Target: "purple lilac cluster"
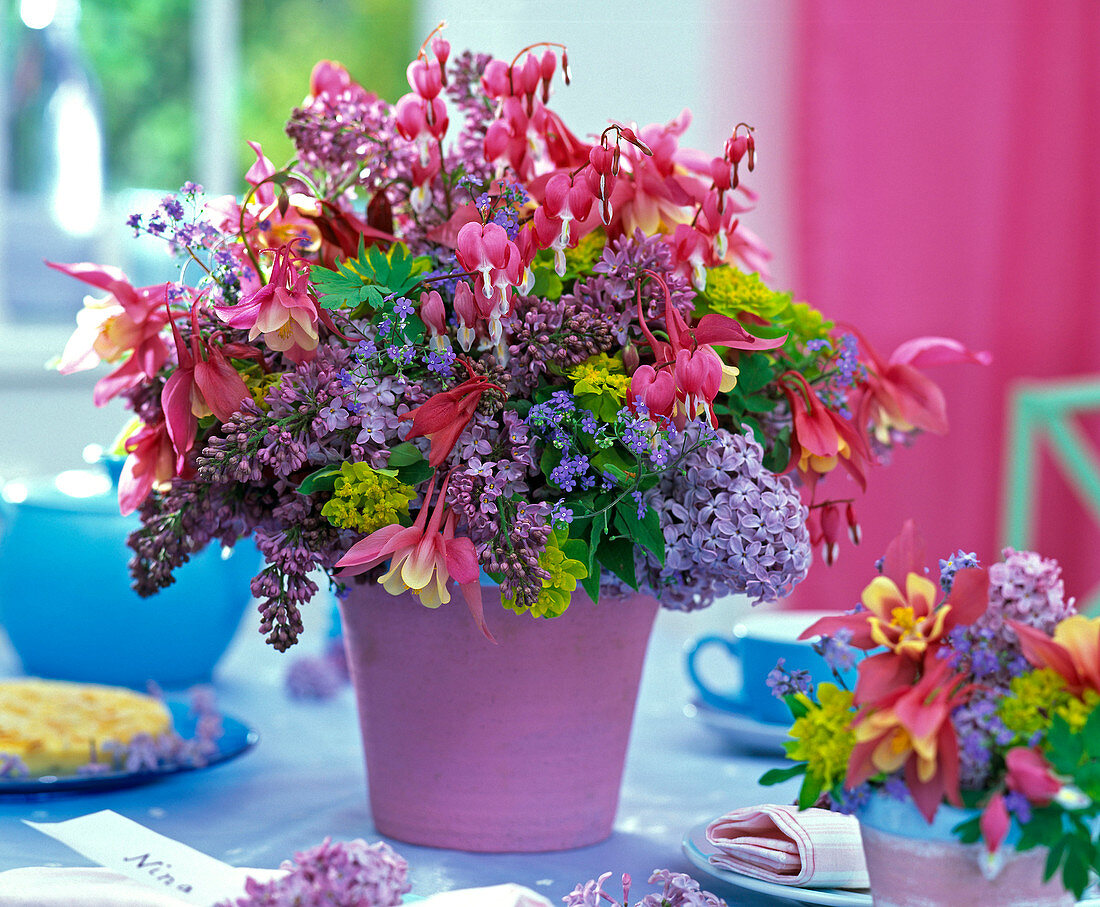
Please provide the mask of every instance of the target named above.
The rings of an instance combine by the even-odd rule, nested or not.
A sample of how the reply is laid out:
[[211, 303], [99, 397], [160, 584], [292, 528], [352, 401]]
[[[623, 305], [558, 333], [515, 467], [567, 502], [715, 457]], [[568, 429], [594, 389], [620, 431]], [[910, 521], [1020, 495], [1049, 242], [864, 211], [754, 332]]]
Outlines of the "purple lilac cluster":
[[151, 495], [140, 505], [141, 526], [129, 535], [128, 544], [133, 552], [129, 566], [137, 593], [147, 597], [175, 582], [174, 571], [215, 539], [228, 547], [249, 534], [265, 513], [269, 499], [267, 490], [253, 487], [234, 487], [227, 484], [207, 484], [200, 480], [177, 479], [170, 488], [158, 495]]
[[[634, 907], [726, 907], [726, 902], [712, 893], [701, 889], [699, 883], [687, 874], [673, 872], [667, 869], [657, 869], [652, 872], [648, 879], [649, 885], [661, 885], [661, 890], [647, 894], [640, 900], [635, 902]], [[598, 878], [577, 885], [573, 892], [563, 898], [565, 907], [604, 907], [609, 904], [613, 907], [629, 907], [632, 878], [627, 874], [622, 874], [621, 881], [623, 891], [621, 901], [603, 891], [603, 886], [611, 876], [612, 872], [606, 872]]]
[[659, 235], [647, 236], [638, 229], [632, 237], [624, 236], [611, 241], [604, 249], [600, 259], [592, 268], [596, 276], [577, 281], [572, 295], [562, 296], [562, 305], [574, 305], [578, 311], [597, 316], [611, 327], [615, 340], [625, 344], [634, 335], [635, 339], [639, 336], [637, 296], [640, 283], [642, 308], [646, 319], [664, 319], [665, 297], [659, 284], [645, 275], [646, 270], [659, 274], [667, 285], [671, 304], [686, 318], [694, 311], [696, 293], [687, 276], [677, 271], [672, 249]]
[[218, 907], [395, 907], [403, 902], [402, 896], [410, 890], [407, 862], [385, 843], [368, 844], [360, 839], [347, 842], [333, 842], [327, 837], [322, 844], [295, 855], [294, 860], [284, 862], [281, 867], [287, 875], [262, 883], [250, 877], [246, 884], [244, 897], [222, 902]]
[[614, 341], [608, 321], [603, 315], [567, 297], [557, 300], [534, 297], [517, 297], [509, 329], [510, 336], [508, 369], [509, 375], [509, 388], [522, 394], [536, 387], [545, 374], [563, 371], [613, 347]]
[[[663, 567], [646, 554], [638, 572], [666, 607], [689, 611], [710, 605], [719, 596], [744, 593], [756, 603], [781, 599], [806, 575], [812, 558], [805, 509], [789, 477], [776, 475], [762, 466], [763, 450], [751, 437], [717, 429], [713, 441], [688, 453], [680, 470], [664, 474], [651, 503], [658, 512], [665, 540], [665, 563]], [[696, 427], [683, 432], [688, 441]]]
[[354, 410], [359, 429], [353, 445], [362, 451], [363, 459], [373, 467], [381, 467], [387, 459], [389, 448], [406, 437], [410, 426], [409, 420], [401, 421], [399, 417], [427, 397], [419, 384], [399, 375], [365, 375], [354, 382]]
[[451, 473], [447, 493], [447, 503], [459, 517], [460, 530], [473, 541], [484, 569], [501, 576], [502, 596], [527, 605], [538, 600], [542, 581], [549, 576], [538, 564], [551, 530], [550, 505], [545, 503], [523, 503], [530, 498], [527, 476], [537, 471], [528, 427], [516, 413], [506, 409], [497, 424], [496, 419], [477, 413], [456, 448], [456, 467]]
[[[304, 470], [347, 459], [380, 465], [388, 448], [408, 431], [408, 423], [399, 423], [398, 416], [423, 398], [420, 387], [399, 376], [376, 378], [371, 376], [353, 377], [353, 351], [333, 345], [320, 348], [315, 358], [274, 384], [263, 396], [263, 410], [251, 400], [211, 438], [197, 462], [199, 478], [210, 487], [248, 499], [249, 491], [265, 498], [249, 511], [250, 518], [231, 524], [253, 532], [257, 546], [267, 561], [264, 569], [252, 580], [251, 591], [260, 600], [261, 630], [280, 652], [294, 644], [303, 629], [299, 606], [309, 600], [319, 587], [310, 574], [318, 568], [330, 568], [353, 541], [322, 516], [318, 499], [297, 492], [298, 478]], [[148, 542], [146, 559], [164, 556]], [[158, 572], [170, 577], [170, 569]]]
[[299, 366], [267, 389], [263, 396], [262, 406], [246, 399], [238, 414], [223, 424], [219, 434], [211, 436], [197, 462], [198, 477], [208, 482], [263, 483], [267, 477], [287, 478], [307, 467], [339, 462], [363, 450], [354, 440], [358, 432], [358, 418], [348, 405], [352, 398], [345, 381], [351, 354], [347, 349], [332, 344], [319, 347], [316, 358]]
[[[980, 687], [952, 716], [960, 743], [960, 784], [965, 789], [982, 789], [991, 771], [990, 746], [1007, 744], [1012, 738], [996, 715], [996, 702], [1007, 694], [1012, 679], [1029, 669], [1016, 634], [1006, 622], [1012, 620], [1027, 624], [1050, 635], [1057, 623], [1076, 612], [1074, 599], [1066, 599], [1059, 564], [1034, 552], [1006, 548], [1002, 553], [1003, 560], [989, 567], [989, 605], [984, 614], [970, 626], [957, 628], [949, 635], [949, 652], [954, 668], [968, 673]], [[956, 569], [966, 565], [962, 551], [947, 560], [956, 563]]]
[[413, 160], [411, 147], [397, 136], [394, 112], [391, 105], [357, 85], [349, 85], [338, 92], [325, 92], [310, 98], [292, 112], [285, 131], [295, 145], [299, 162], [323, 181], [321, 187], [324, 197], [331, 197], [353, 186], [367, 187], [372, 192], [408, 176]]
[[289, 698], [297, 700], [322, 701], [334, 698], [349, 682], [348, 666], [343, 644], [336, 639], [322, 654], [298, 657], [288, 668], [284, 678], [284, 688]]

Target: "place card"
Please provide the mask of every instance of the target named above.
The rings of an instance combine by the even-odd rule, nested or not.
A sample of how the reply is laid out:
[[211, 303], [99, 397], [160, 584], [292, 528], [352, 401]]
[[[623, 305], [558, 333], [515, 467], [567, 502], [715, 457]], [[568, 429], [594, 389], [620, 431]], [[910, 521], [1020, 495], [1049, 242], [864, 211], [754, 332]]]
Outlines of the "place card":
[[95, 863], [176, 898], [184, 903], [207, 907], [225, 899], [244, 896], [244, 880], [241, 871], [179, 842], [159, 834], [110, 810], [55, 823], [23, 822], [39, 831], [65, 844]]

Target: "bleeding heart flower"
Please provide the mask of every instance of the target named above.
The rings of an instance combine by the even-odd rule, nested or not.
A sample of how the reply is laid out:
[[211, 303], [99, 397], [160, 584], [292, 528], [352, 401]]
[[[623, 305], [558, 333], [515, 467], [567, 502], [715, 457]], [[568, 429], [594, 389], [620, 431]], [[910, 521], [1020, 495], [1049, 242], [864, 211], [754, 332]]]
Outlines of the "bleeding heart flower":
[[1008, 788], [1022, 794], [1031, 803], [1038, 806], [1044, 806], [1053, 801], [1063, 787], [1063, 783], [1055, 776], [1052, 768], [1040, 751], [1026, 747], [1014, 747], [1005, 755], [1006, 771], [1005, 783]]

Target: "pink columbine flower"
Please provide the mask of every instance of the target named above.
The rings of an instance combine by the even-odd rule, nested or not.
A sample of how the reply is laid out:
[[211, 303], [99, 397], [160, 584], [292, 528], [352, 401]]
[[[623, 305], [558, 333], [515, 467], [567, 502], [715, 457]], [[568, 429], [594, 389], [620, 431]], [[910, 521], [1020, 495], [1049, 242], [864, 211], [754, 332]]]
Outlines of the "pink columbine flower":
[[428, 460], [430, 466], [437, 467], [445, 461], [470, 422], [484, 393], [489, 390], [501, 391], [500, 387], [484, 377], [471, 372], [469, 379], [454, 387], [435, 394], [419, 406], [399, 416], [399, 421], [412, 420], [412, 426], [407, 438], [424, 437], [429, 439], [431, 445]]
[[128, 455], [123, 465], [119, 481], [119, 502], [121, 514], [125, 516], [137, 509], [153, 489], [165, 486], [177, 475], [177, 458], [165, 421], [160, 419], [150, 424], [145, 424], [125, 441], [125, 449]]
[[144, 382], [153, 380], [168, 358], [168, 348], [160, 333], [167, 319], [164, 306], [166, 293], [164, 284], [136, 289], [119, 269], [89, 263], [63, 264], [47, 262], [48, 266], [109, 293], [104, 299], [86, 297], [83, 310], [77, 314], [77, 327], [64, 349], [58, 368], [63, 375], [92, 368], [102, 362], [114, 362], [125, 359], [121, 366], [98, 382], [93, 397], [95, 405], [101, 406], [120, 393]]
[[219, 348], [203, 341], [198, 327], [197, 310], [201, 302], [196, 300], [191, 309], [191, 343], [188, 349], [174, 320], [170, 320], [177, 352], [178, 366], [165, 383], [160, 397], [168, 431], [177, 455], [177, 469], [182, 470], [194, 441], [198, 418], [213, 414], [222, 422], [227, 421], [251, 395], [241, 376]]
[[390, 559], [390, 568], [379, 582], [393, 596], [410, 590], [426, 607], [436, 608], [451, 601], [447, 585], [452, 577], [458, 582], [475, 623], [489, 641], [495, 642], [484, 620], [477, 553], [472, 541], [465, 537], [455, 538], [456, 515], [447, 509], [445, 499], [448, 480], [444, 480], [429, 521], [428, 516], [435, 479], [434, 475], [428, 485], [422, 506], [413, 525], [408, 528], [395, 523], [380, 528], [355, 544], [335, 565], [341, 576], [356, 575]]
[[990, 352], [973, 352], [955, 339], [940, 337], [920, 337], [901, 344], [887, 359], [883, 359], [867, 341], [856, 332], [870, 359], [865, 389], [858, 405], [858, 424], [872, 426], [876, 439], [885, 444], [891, 444], [891, 431], [911, 432], [918, 429], [944, 435], [948, 428], [945, 399], [938, 385], [920, 371], [922, 367], [965, 362], [987, 365], [991, 362]]
[[307, 270], [298, 271], [292, 256], [290, 244], [277, 249], [269, 282], [233, 306], [214, 306], [213, 311], [226, 323], [232, 327], [249, 331], [249, 340], [253, 341], [262, 335], [264, 342], [270, 349], [284, 353], [293, 361], [300, 364], [313, 358], [319, 339], [316, 325], [319, 317], [317, 305], [309, 290], [309, 275]]

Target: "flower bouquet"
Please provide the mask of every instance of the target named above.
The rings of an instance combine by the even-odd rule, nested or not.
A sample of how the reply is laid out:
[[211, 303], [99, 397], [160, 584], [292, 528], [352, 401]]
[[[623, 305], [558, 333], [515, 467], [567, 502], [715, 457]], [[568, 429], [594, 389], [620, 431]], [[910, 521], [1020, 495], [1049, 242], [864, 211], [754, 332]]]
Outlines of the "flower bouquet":
[[[921, 430], [945, 431], [944, 397], [919, 367], [953, 360], [985, 361], [951, 339], [922, 337], [881, 358], [859, 335], [763, 283], [766, 252], [739, 220], [755, 198], [740, 180], [756, 159], [754, 131], [741, 123], [716, 157], [679, 147], [690, 116], [643, 128], [613, 122], [596, 137], [577, 138], [548, 105], [554, 81], [570, 78], [564, 47], [536, 44], [507, 61], [467, 52], [452, 59], [449, 44], [434, 32], [408, 67], [409, 93], [391, 105], [360, 86], [335, 62], [315, 66], [308, 95], [286, 125], [297, 158], [276, 168], [257, 145], [245, 196], [206, 201], [193, 183], [130, 223], [136, 232], [162, 237], [184, 263], [177, 282], [135, 289], [117, 269], [86, 264], [54, 266], [108, 294], [88, 301], [59, 366], [66, 373], [108, 360], [118, 366], [95, 386], [96, 404], [121, 395], [137, 417], [124, 439], [120, 505], [143, 520], [130, 539], [135, 587], [147, 595], [172, 582], [173, 571], [204, 545], [252, 536], [267, 562], [252, 583], [268, 643], [283, 651], [303, 630], [300, 608], [317, 590], [316, 570], [325, 571], [341, 596], [370, 587], [445, 612], [456, 584], [479, 631], [492, 640], [509, 614], [485, 609], [485, 595], [515, 614], [557, 619], [599, 599], [630, 599], [639, 590], [669, 608], [694, 609], [734, 592], [762, 602], [782, 598], [806, 575], [815, 543], [833, 560], [844, 523], [858, 536], [853, 500], [870, 467]], [[374, 642], [372, 652], [423, 646], [427, 630], [397, 629], [394, 645]], [[626, 638], [616, 611], [611, 624], [587, 636]], [[456, 660], [450, 637], [445, 651], [427, 665]], [[820, 481], [841, 467], [855, 482]], [[635, 684], [648, 628], [636, 653]], [[525, 676], [520, 690], [541, 688]]]
[[[1036, 898], [1036, 885], [1060, 872], [1062, 885], [1050, 884], [1049, 900], [1030, 900], [1026, 903], [1063, 903], [1065, 888], [1080, 896], [1100, 864], [1100, 619], [1077, 614], [1073, 599], [1065, 599], [1058, 564], [1033, 553], [1005, 549], [1002, 560], [986, 569], [963, 550], [940, 562], [939, 585], [926, 575], [923, 543], [911, 521], [888, 549], [855, 611], [818, 621], [804, 636], [823, 636], [815, 645], [837, 670], [858, 662], [855, 690], [827, 682], [812, 688], [803, 678], [777, 668], [777, 687], [795, 716], [787, 755], [798, 764], [766, 773], [765, 784], [803, 775], [798, 804], [805, 809], [823, 798], [836, 808], [860, 815], [872, 887], [899, 888], [908, 880], [929, 899], [938, 873], [954, 887], [947, 903], [992, 903], [986, 884], [1001, 883], [994, 901], [1017, 904], [1013, 897]], [[877, 815], [895, 817], [903, 803], [915, 807], [913, 834], [922, 837], [935, 822], [968, 848], [968, 873], [899, 861], [896, 840], [891, 861], [909, 879], [888, 875], [875, 861]], [[1045, 853], [1034, 852], [1035, 879], [1020, 878], [1004, 867], [1039, 846]]]

